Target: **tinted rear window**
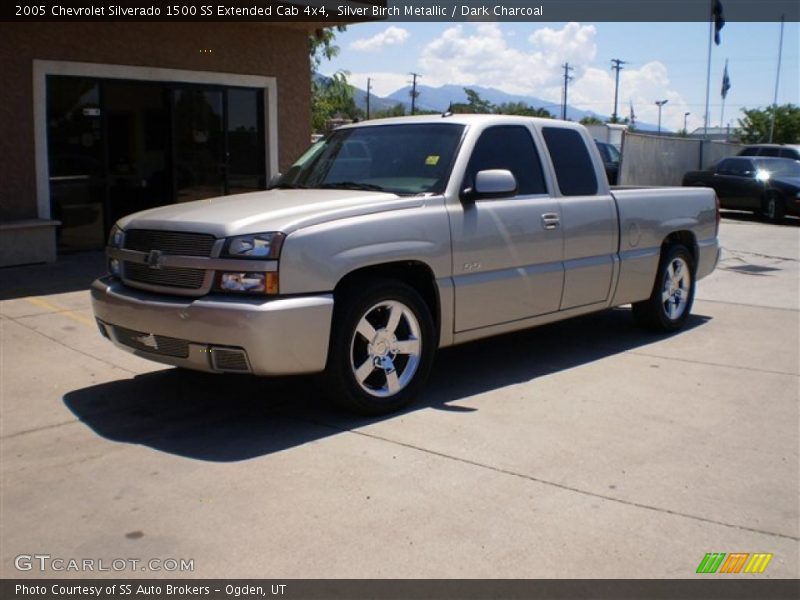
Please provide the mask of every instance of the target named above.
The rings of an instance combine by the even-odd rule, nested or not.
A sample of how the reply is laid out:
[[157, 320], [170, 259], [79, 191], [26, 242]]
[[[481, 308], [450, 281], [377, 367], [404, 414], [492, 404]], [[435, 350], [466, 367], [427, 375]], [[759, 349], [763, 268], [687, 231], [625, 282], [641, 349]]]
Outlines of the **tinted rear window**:
[[593, 163], [583, 138], [578, 131], [564, 128], [544, 127], [542, 132], [553, 163], [559, 188], [564, 196], [592, 195], [597, 193], [598, 185]]

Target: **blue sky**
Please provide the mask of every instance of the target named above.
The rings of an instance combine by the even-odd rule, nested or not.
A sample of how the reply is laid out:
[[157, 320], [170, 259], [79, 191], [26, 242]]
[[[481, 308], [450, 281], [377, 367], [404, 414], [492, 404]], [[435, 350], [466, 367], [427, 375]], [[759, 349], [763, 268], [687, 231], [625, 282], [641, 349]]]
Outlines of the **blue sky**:
[[[341, 54], [320, 69], [327, 75], [339, 70], [350, 71], [350, 83], [365, 89], [367, 76], [372, 78], [374, 92], [383, 96], [407, 84], [411, 70], [422, 75], [420, 83], [435, 86], [444, 84], [481, 85], [538, 97], [559, 104], [564, 71], [559, 66], [567, 61], [576, 67], [570, 87], [570, 105], [608, 115], [613, 111], [613, 71], [609, 68], [612, 57], [628, 61], [621, 74], [619, 98], [621, 116], [627, 116], [629, 104], [632, 100], [638, 121], [657, 122], [656, 100], [669, 99], [662, 115], [665, 128], [682, 129], [685, 112], [689, 112], [688, 129], [703, 126], [709, 23], [472, 23], [381, 23], [354, 24], [336, 38]], [[780, 23], [750, 23], [728, 22], [721, 32], [722, 44], [712, 48], [710, 125], [720, 125], [721, 109], [720, 85], [726, 57], [731, 85], [725, 104], [724, 122], [735, 126], [742, 107], [765, 107], [773, 101]], [[800, 104], [798, 23], [786, 23], [778, 102]]]

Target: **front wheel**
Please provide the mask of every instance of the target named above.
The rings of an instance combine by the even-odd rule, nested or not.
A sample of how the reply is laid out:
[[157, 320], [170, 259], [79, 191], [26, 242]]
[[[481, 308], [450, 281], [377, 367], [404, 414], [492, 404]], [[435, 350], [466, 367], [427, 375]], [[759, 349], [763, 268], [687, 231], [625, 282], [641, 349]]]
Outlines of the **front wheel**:
[[676, 331], [684, 325], [689, 316], [694, 299], [695, 289], [694, 267], [691, 255], [686, 247], [681, 245], [674, 245], [667, 248], [662, 254], [656, 279], [650, 298], [642, 302], [634, 303], [632, 307], [635, 320], [644, 327], [653, 331], [664, 332]]
[[769, 220], [774, 223], [780, 223], [783, 221], [785, 214], [785, 208], [782, 197], [772, 191], [767, 197], [764, 203], [763, 215]]
[[427, 378], [432, 362], [436, 344], [433, 320], [428, 306], [414, 289], [402, 283], [387, 280], [370, 284], [358, 291], [352, 289], [336, 299], [340, 304], [335, 313], [328, 362], [327, 374], [335, 401], [344, 408], [363, 414], [372, 415], [386, 414], [400, 409], [413, 401]]

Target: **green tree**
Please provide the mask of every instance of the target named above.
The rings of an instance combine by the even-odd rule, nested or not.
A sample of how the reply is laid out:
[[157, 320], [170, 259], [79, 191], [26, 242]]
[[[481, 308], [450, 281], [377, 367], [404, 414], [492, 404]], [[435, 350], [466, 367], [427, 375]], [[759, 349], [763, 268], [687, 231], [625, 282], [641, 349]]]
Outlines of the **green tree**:
[[328, 78], [318, 77], [312, 80], [312, 129], [317, 132], [323, 132], [327, 129], [329, 121], [334, 118], [341, 118], [355, 120], [363, 117], [363, 111], [356, 106], [354, 88], [347, 81], [347, 72], [341, 71]]
[[602, 120], [593, 115], [589, 116], [585, 116], [578, 122], [583, 125], [603, 125], [604, 123]]
[[330, 60], [339, 54], [340, 48], [334, 43], [337, 31], [339, 33], [346, 31], [346, 25], [338, 25], [333, 28], [321, 28], [314, 31], [309, 37], [310, 66], [312, 75], [317, 72], [323, 59]]
[[372, 111], [371, 118], [375, 119], [392, 117], [405, 116], [406, 112], [405, 106], [401, 103], [397, 103], [396, 105], [391, 108], [377, 111]]
[[494, 107], [495, 114], [514, 115], [527, 116], [545, 118], [554, 118], [553, 114], [543, 108], [535, 108], [522, 102], [507, 102]]
[[329, 78], [320, 76], [318, 70], [323, 60], [329, 60], [338, 55], [340, 49], [335, 43], [336, 34], [346, 31], [346, 26], [339, 25], [331, 28], [319, 28], [309, 36], [309, 49], [311, 73], [311, 112], [312, 130], [316, 132], [324, 132], [327, 128], [329, 120], [333, 118], [356, 119], [363, 117], [363, 111], [357, 108], [354, 97], [354, 89], [347, 81], [347, 73], [342, 71], [338, 72]]
[[771, 106], [764, 109], [751, 109], [743, 108], [744, 118], [738, 120], [741, 131], [741, 138], [743, 142], [748, 143], [768, 142], [772, 115], [775, 114], [775, 121], [773, 139], [773, 143], [800, 143], [800, 107], [790, 103], [775, 107]]
[[467, 97], [467, 102], [463, 103], [453, 103], [450, 108], [451, 112], [456, 113], [481, 114], [485, 114], [493, 112], [494, 106], [488, 100], [481, 98], [477, 92], [469, 88], [463, 88], [464, 91]]

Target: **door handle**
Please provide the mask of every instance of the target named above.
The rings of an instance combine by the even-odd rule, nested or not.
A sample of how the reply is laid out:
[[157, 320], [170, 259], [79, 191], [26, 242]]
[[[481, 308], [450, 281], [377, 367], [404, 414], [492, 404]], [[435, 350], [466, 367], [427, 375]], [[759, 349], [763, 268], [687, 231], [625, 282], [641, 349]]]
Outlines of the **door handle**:
[[544, 229], [549, 230], [555, 229], [559, 227], [560, 223], [560, 216], [556, 213], [545, 213], [541, 215], [541, 219]]

